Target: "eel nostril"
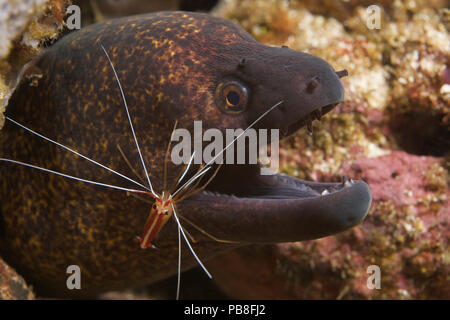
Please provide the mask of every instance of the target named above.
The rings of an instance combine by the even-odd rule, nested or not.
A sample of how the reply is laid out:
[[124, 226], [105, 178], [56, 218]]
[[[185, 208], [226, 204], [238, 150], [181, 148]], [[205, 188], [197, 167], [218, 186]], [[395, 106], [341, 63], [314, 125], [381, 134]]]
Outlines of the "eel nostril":
[[336, 73], [340, 79], [341, 78], [347, 76], [348, 76], [348, 71], [346, 69], [342, 69], [344, 70], [336, 71]]
[[244, 68], [246, 64], [246, 59], [244, 58], [242, 58], [239, 63], [238, 66], [238, 68]]
[[311, 79], [307, 85], [307, 89], [306, 87], [307, 92], [311, 93], [315, 90], [319, 83], [319, 78], [317, 77], [313, 77], [315, 78]]

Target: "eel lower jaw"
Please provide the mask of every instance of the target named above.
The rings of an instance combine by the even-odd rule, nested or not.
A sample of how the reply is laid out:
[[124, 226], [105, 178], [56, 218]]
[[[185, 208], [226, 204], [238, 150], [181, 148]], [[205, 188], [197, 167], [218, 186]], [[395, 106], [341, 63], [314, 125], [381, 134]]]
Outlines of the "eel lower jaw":
[[341, 232], [362, 222], [367, 214], [371, 204], [371, 194], [367, 184], [362, 181], [356, 181], [345, 179], [340, 183], [321, 183], [306, 181], [283, 175], [278, 174], [267, 176], [262, 176], [255, 170], [257, 166], [241, 168], [237, 166], [229, 166], [218, 175], [207, 189], [180, 203], [180, 212], [188, 219], [207, 233], [215, 238], [227, 241], [247, 243], [265, 243], [288, 242], [315, 239]]

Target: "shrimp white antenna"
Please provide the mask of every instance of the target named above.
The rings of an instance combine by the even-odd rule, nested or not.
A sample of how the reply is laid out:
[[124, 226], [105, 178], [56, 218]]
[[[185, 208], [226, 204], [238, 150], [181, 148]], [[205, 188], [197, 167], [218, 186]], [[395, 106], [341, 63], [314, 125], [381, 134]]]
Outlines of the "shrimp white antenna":
[[194, 151], [190, 159], [187, 167], [178, 181], [179, 184], [181, 182], [188, 171], [192, 163], [195, 153], [195, 151]]
[[252, 123], [240, 134], [231, 142], [224, 148], [213, 158], [208, 162], [202, 170], [196, 174], [175, 192], [174, 195], [200, 177], [214, 161], [216, 159], [237, 140], [251, 128], [265, 116], [270, 112], [284, 102], [281, 100], [266, 111], [260, 116]]
[[19, 161], [4, 158], [0, 158], [0, 161], [8, 162], [21, 165], [35, 169], [58, 175], [67, 178], [83, 182], [100, 186], [105, 187], [116, 189], [129, 192], [134, 192], [145, 193], [144, 191], [126, 188], [107, 184], [80, 178], [55, 171], [37, 166]]
[[134, 180], [98, 162], [88, 157], [83, 155], [76, 151], [60, 143], [42, 135], [35, 131], [6, 116], [5, 119], [20, 127], [41, 138], [56, 145], [69, 151], [105, 169], [141, 187], [145, 189], [150, 190], [149, 188]]
[[[188, 181], [180, 188], [170, 196], [175, 197], [176, 194], [183, 189], [187, 188], [187, 187], [195, 181], [196, 180], [191, 178], [189, 181]], [[201, 171], [196, 177], [198, 178], [207, 172], [212, 167], [209, 167], [205, 169], [202, 169], [202, 173]]]
[[178, 263], [178, 270], [177, 285], [177, 289], [176, 300], [179, 300], [180, 287], [181, 269], [181, 230], [180, 232], [181, 228], [179, 224], [178, 225], [178, 248], [179, 252]]
[[139, 145], [130, 116], [128, 107], [124, 93], [119, 79], [113, 64], [106, 50], [102, 44], [100, 44], [100, 45], [104, 52], [112, 68], [115, 77], [119, 88], [121, 93], [122, 99], [123, 100], [126, 111], [130, 126], [136, 145], [140, 158], [146, 177], [149, 184], [150, 190], [153, 194], [154, 196], [158, 198], [158, 195], [154, 192], [150, 179]]
[[212, 276], [211, 275], [203, 264], [197, 256], [195, 252], [191, 246], [180, 223], [174, 207], [173, 203], [171, 203], [173, 214], [175, 218], [179, 228], [190, 250], [194, 257], [207, 275], [211, 280], [212, 278]]

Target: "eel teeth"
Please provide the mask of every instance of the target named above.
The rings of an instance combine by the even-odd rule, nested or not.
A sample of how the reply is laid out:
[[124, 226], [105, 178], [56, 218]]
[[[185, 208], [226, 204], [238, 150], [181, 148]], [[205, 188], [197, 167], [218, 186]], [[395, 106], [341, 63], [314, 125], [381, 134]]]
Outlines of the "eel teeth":
[[327, 189], [324, 189], [321, 194], [323, 196], [324, 196], [330, 193]]
[[321, 108], [314, 111], [314, 117], [315, 119], [320, 121], [322, 116]]
[[312, 121], [310, 120], [308, 120], [307, 123], [307, 130], [309, 135], [312, 135], [313, 133]]
[[351, 182], [345, 174], [343, 177], [342, 175], [342, 185], [343, 187], [347, 187], [351, 185]]

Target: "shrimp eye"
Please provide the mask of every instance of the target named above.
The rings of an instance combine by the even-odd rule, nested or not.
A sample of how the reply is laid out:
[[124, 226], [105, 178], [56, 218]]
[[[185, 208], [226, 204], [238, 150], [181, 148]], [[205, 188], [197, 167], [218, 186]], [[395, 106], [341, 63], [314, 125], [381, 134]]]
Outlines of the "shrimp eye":
[[155, 202], [152, 206], [152, 208], [156, 210], [157, 206]]
[[246, 110], [249, 98], [249, 92], [248, 88], [245, 84], [238, 80], [233, 78], [226, 78], [221, 81], [218, 85], [215, 92], [215, 101], [218, 107], [224, 112], [230, 114], [236, 114], [241, 113]]

